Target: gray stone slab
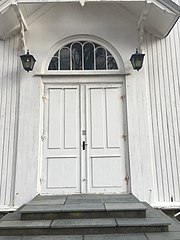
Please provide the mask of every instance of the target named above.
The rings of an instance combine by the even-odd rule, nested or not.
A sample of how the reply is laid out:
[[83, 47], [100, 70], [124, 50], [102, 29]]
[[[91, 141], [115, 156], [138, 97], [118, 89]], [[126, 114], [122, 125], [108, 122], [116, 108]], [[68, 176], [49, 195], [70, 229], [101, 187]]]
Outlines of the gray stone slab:
[[75, 219], [77, 220], [70, 219], [64, 220], [66, 219], [60, 220], [54, 220], [51, 225], [51, 228], [82, 228], [101, 227], [113, 227], [117, 226], [115, 219], [102, 219], [98, 218], [100, 219]]
[[171, 223], [162, 218], [130, 218], [132, 219], [128, 218], [117, 218], [116, 220], [118, 224], [119, 227], [124, 226], [130, 226], [128, 227], [133, 226], [161, 226], [170, 225]]
[[19, 236], [0, 236], [0, 240], [21, 240], [21, 237]]
[[105, 203], [105, 207], [107, 211], [123, 211], [138, 210], [146, 210], [147, 208], [141, 203], [130, 203], [123, 202], [119, 203]]
[[104, 205], [99, 203], [90, 203], [88, 204], [67, 204], [67, 205], [65, 204], [62, 209], [62, 212], [74, 212], [89, 211], [105, 211]]
[[107, 198], [131, 198], [138, 199], [132, 194], [102, 194], [102, 195], [104, 199]]
[[130, 194], [121, 194], [123, 195], [117, 194], [80, 194], [76, 195], [69, 195], [67, 199], [67, 203], [68, 202], [71, 200], [76, 200], [74, 201], [82, 200], [97, 201], [95, 200], [106, 202], [140, 202], [134, 195]]
[[13, 221], [14, 220], [15, 221], [20, 220], [21, 216], [20, 211], [25, 205], [23, 205], [15, 211], [11, 213], [5, 215], [1, 220], [2, 221]]
[[180, 232], [166, 232], [164, 233], [147, 233], [146, 235], [148, 239], [149, 240], [180, 240]]
[[147, 240], [146, 236], [142, 233], [143, 234], [134, 233], [132, 234], [115, 234], [111, 235], [113, 234], [99, 235], [85, 235], [84, 240]]
[[145, 202], [142, 203], [147, 207], [146, 216], [148, 218], [163, 218], [165, 219], [166, 217], [167, 221], [170, 221], [170, 218], [160, 210], [156, 209], [155, 209]]
[[64, 204], [65, 203], [65, 199], [61, 199], [57, 200], [43, 200], [39, 201], [41, 200], [37, 201], [33, 201], [27, 204], [30, 205], [34, 205], [32, 206], [37, 205], [48, 205], [55, 204], [59, 205], [60, 204]]
[[130, 194], [77, 194], [73, 195], [68, 195], [67, 199], [82, 199], [80, 198], [87, 199], [99, 199], [114, 198], [132, 198], [137, 199], [134, 195]]
[[61, 204], [62, 205], [56, 204], [46, 205], [42, 204], [44, 205], [27, 205], [23, 208], [22, 208], [20, 212], [23, 213], [46, 213], [61, 212], [63, 205]]
[[135, 198], [117, 198], [119, 197], [115, 198], [111, 197], [113, 198], [104, 198], [103, 201], [105, 203], [119, 203], [123, 202], [130, 203], [140, 203], [138, 202], [140, 201]]
[[38, 221], [40, 220], [36, 220], [32, 221], [2, 221], [0, 224], [0, 229], [17, 229], [22, 228], [20, 229], [25, 228], [23, 229], [32, 228], [49, 228], [51, 223], [51, 221], [50, 220]]
[[150, 206], [150, 205], [145, 202], [143, 202], [144, 206], [148, 207], [147, 208], [146, 215], [147, 218], [151, 218], [149, 217], [154, 218], [162, 218], [163, 216], [163, 219], [166, 215], [160, 210], [155, 209]]
[[171, 222], [171, 224], [169, 228], [169, 231], [176, 232], [180, 232], [180, 222], [178, 220], [170, 218], [171, 217], [168, 217], [170, 222]]
[[59, 235], [55, 236], [51, 235], [47, 236], [46, 235], [43, 235], [39, 236], [24, 236], [19, 240], [83, 240], [83, 235]]
[[69, 196], [67, 195], [38, 195], [32, 200], [47, 200], [51, 199], [55, 200], [60, 199], [65, 199]]
[[44, 205], [59, 204], [64, 204], [67, 198], [67, 196], [59, 195], [61, 196], [38, 196], [33, 199], [33, 200], [28, 203], [28, 205]]
[[18, 215], [17, 215], [13, 213], [9, 213], [5, 215], [0, 221], [0, 222], [5, 221], [10, 221], [15, 220], [13, 221], [20, 220], [21, 215], [20, 214], [19, 212]]
[[103, 195], [102, 197], [102, 194], [76, 194], [74, 195], [70, 195], [66, 198], [69, 200], [70, 199], [102, 199]]
[[79, 199], [68, 199], [65, 204], [65, 205], [72, 204], [84, 204], [99, 203], [103, 203], [103, 200], [101, 199], [85, 199], [81, 198]]

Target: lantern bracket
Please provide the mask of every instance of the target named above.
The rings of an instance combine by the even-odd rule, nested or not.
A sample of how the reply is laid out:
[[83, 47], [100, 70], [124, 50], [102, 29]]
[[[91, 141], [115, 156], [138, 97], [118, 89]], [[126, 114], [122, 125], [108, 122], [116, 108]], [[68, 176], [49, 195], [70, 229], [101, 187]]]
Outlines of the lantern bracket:
[[143, 10], [139, 19], [138, 23], [139, 39], [139, 50], [141, 51], [143, 43], [144, 35], [144, 28], [145, 22], [147, 18], [148, 14], [150, 10], [150, 4], [146, 3], [144, 8], [143, 9]]
[[85, 4], [86, 0], [79, 0], [80, 5], [83, 7], [85, 6]]
[[29, 30], [28, 29], [27, 23], [17, 3], [15, 2], [11, 4], [13, 5], [12, 6], [15, 12], [21, 28], [21, 38], [24, 50], [25, 53], [27, 50], [25, 38], [25, 31]]

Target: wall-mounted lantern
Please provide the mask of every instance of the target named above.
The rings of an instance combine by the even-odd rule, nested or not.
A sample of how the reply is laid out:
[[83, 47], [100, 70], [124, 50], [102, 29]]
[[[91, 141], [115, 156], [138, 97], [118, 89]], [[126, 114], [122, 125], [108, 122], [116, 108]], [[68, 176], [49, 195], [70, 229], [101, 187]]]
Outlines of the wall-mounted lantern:
[[34, 65], [36, 61], [36, 60], [33, 55], [31, 55], [29, 54], [29, 50], [27, 50], [27, 54], [22, 55], [20, 56], [22, 63], [24, 69], [28, 72], [33, 70]]
[[145, 54], [143, 54], [139, 52], [138, 53], [138, 49], [136, 49], [136, 53], [131, 56], [130, 60], [133, 67], [133, 69], [134, 69], [138, 71], [142, 68], [143, 62], [143, 61]]

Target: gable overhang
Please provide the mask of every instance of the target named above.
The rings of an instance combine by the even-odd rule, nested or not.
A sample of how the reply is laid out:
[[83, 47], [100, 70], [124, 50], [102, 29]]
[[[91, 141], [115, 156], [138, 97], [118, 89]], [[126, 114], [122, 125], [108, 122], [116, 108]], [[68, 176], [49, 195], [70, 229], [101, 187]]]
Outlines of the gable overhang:
[[166, 37], [169, 33], [175, 24], [178, 20], [180, 15], [180, 6], [170, 0], [119, 0], [101, 0], [103, 1], [89, 0], [50, 0], [47, 1], [43, 0], [18, 0], [14, 1], [10, 0], [1, 0], [0, 7], [0, 39], [5, 39], [21, 31], [22, 33], [28, 30], [28, 26], [33, 20], [33, 18], [44, 11], [48, 11], [48, 8], [50, 8], [56, 4], [59, 4], [68, 2], [75, 3], [79, 2], [83, 6], [87, 4], [92, 4], [96, 2], [101, 4], [106, 3], [115, 3], [119, 4], [131, 14], [135, 17], [133, 18], [136, 19], [137, 29], [144, 32], [144, 30], [152, 34], [157, 37], [162, 38]]

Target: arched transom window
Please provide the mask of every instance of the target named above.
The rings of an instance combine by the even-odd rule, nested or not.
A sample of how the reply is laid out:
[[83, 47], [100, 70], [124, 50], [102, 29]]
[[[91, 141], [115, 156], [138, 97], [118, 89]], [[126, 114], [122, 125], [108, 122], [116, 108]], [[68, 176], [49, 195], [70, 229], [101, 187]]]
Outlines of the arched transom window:
[[77, 42], [72, 42], [64, 46], [57, 51], [52, 58], [49, 64], [48, 69], [49, 70], [114, 70], [118, 69], [117, 63], [115, 59], [111, 53], [104, 47], [94, 42], [84, 41], [75, 41]]

